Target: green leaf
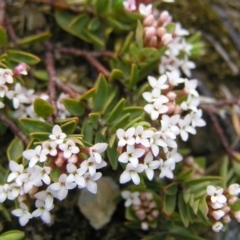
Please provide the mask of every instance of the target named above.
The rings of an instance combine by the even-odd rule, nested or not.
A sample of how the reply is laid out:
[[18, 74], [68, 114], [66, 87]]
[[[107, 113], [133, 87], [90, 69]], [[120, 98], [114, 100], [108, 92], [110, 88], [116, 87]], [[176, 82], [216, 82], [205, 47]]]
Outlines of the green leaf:
[[136, 32], [136, 40], [139, 48], [143, 48], [143, 27], [141, 21], [138, 21]]
[[121, 70], [117, 69], [113, 69], [109, 78], [109, 80], [110, 82], [114, 80], [122, 78], [123, 74], [123, 72]]
[[83, 140], [85, 140], [87, 142], [92, 143], [93, 141], [93, 128], [92, 124], [88, 121], [84, 121], [82, 128], [81, 134], [82, 132], [83, 136]]
[[46, 70], [33, 70], [33, 76], [38, 79], [44, 81], [48, 81], [49, 79], [49, 78], [48, 74]]
[[3, 27], [1, 25], [0, 27], [0, 47], [4, 47], [8, 44], [8, 40], [7, 35]]
[[177, 193], [178, 183], [176, 182], [174, 182], [168, 185], [164, 188], [164, 191], [166, 194], [171, 196], [176, 194]]
[[137, 127], [139, 124], [139, 123], [142, 119], [141, 115], [140, 117], [137, 117], [133, 119], [129, 122], [128, 123], [124, 128], [127, 129], [133, 126], [133, 127]]
[[129, 47], [133, 40], [134, 32], [131, 31], [127, 36], [125, 39], [125, 40], [120, 50], [120, 53], [124, 54], [127, 50], [128, 52]]
[[[0, 204], [0, 209], [1, 213], [4, 217], [4, 219], [5, 217], [7, 221], [11, 222], [12, 220], [9, 209], [8, 209], [2, 204]], [[4, 184], [6, 183], [5, 181]]]
[[116, 122], [118, 123], [115, 123], [112, 127], [113, 130], [116, 130], [120, 128], [124, 128], [129, 121], [130, 117], [130, 116], [129, 112], [128, 114], [126, 114], [121, 118]]
[[163, 210], [165, 214], [169, 216], [170, 215], [174, 212], [176, 205], [176, 199], [177, 195], [176, 194], [172, 195], [169, 195], [165, 194], [163, 200]]
[[17, 137], [13, 139], [9, 145], [7, 149], [7, 156], [9, 161], [12, 160], [17, 162], [17, 160], [21, 157], [24, 150], [24, 146], [22, 141], [18, 138]]
[[54, 182], [58, 182], [59, 180], [60, 174], [61, 176], [61, 171], [59, 167], [55, 166], [51, 169], [50, 176], [53, 181]]
[[88, 30], [93, 31], [94, 31], [99, 29], [101, 25], [100, 21], [98, 17], [94, 17], [94, 19], [93, 17], [89, 23], [88, 22], [87, 28]]
[[190, 196], [191, 192], [190, 189], [185, 189], [187, 190], [183, 190], [183, 194], [184, 202], [187, 203], [188, 203]]
[[120, 21], [116, 20], [116, 19], [111, 17], [107, 17], [106, 20], [109, 25], [110, 26], [117, 30], [121, 30], [123, 31], [130, 30], [132, 27], [126, 24], [124, 24]]
[[227, 186], [228, 173], [228, 170], [229, 160], [227, 155], [225, 155], [222, 161], [220, 171], [220, 175], [222, 178], [222, 186], [225, 190]]
[[105, 44], [104, 40], [103, 40], [95, 34], [90, 32], [91, 31], [85, 31], [84, 33], [85, 35], [88, 39], [88, 41], [94, 44], [101, 46], [105, 46]]
[[107, 152], [108, 159], [114, 171], [115, 170], [116, 170], [118, 166], [118, 162], [119, 152], [118, 154], [117, 149], [116, 147], [112, 148], [108, 147]]
[[30, 36], [28, 36], [18, 40], [17, 43], [18, 45], [31, 44], [39, 42], [42, 42], [51, 37], [51, 33], [49, 31], [45, 31], [45, 32], [38, 33]]
[[138, 80], [139, 72], [138, 68], [136, 64], [132, 64], [130, 76], [129, 81], [129, 87], [130, 89], [134, 87], [136, 84]]
[[8, 176], [9, 170], [4, 168], [4, 167], [0, 165], [0, 183], [1, 185], [5, 184]]
[[23, 51], [17, 50], [8, 50], [7, 53], [8, 54], [7, 57], [8, 60], [14, 62], [21, 63], [23, 62], [29, 65], [34, 65], [40, 62], [41, 61], [38, 57], [34, 55]]
[[206, 196], [205, 196], [201, 198], [199, 204], [199, 211], [201, 212], [205, 219], [209, 219], [207, 217], [207, 215], [209, 211], [208, 206], [206, 200]]
[[190, 179], [183, 181], [186, 183], [184, 184], [192, 185], [196, 185], [196, 184], [210, 181], [211, 182], [218, 182], [222, 181], [222, 177], [220, 176], [204, 176], [206, 177], [202, 177], [198, 179]]
[[82, 13], [78, 15], [72, 19], [68, 26], [69, 27], [73, 29], [82, 29], [86, 27], [87, 27], [88, 23], [89, 25], [90, 16], [86, 13]]
[[175, 225], [170, 231], [170, 234], [176, 237], [176, 239], [177, 239], [181, 240], [179, 239], [192, 240], [204, 240], [203, 238], [196, 236], [197, 235], [193, 233], [188, 229], [186, 229], [182, 227], [178, 226]]
[[17, 230], [10, 230], [12, 231], [8, 231], [0, 235], [0, 240], [22, 240], [24, 238], [25, 234], [23, 231]]
[[91, 113], [88, 115], [92, 124], [93, 128], [96, 129], [98, 128], [98, 122], [100, 118], [101, 114], [100, 116], [100, 113], [96, 112], [92, 113]]
[[86, 92], [82, 95], [81, 96], [79, 99], [79, 100], [83, 100], [88, 99], [94, 96], [95, 92], [96, 92], [97, 88], [93, 87], [95, 88], [92, 88]]
[[71, 118], [71, 120], [61, 125], [61, 127], [62, 131], [68, 135], [73, 133], [75, 130], [77, 126], [78, 122], [78, 118], [77, 117], [75, 118]]
[[46, 133], [47, 132], [51, 133], [53, 128], [51, 124], [37, 120], [32, 119], [28, 118], [20, 118], [19, 121], [22, 127], [29, 133], [38, 132], [42, 132]]
[[78, 100], [73, 99], [69, 98], [65, 98], [61, 100], [63, 101], [62, 102], [65, 107], [67, 110], [68, 111], [74, 116], [78, 116], [78, 117], [83, 115], [85, 110], [83, 103]]
[[130, 113], [131, 114], [131, 118], [135, 118], [143, 115], [144, 113], [143, 107], [136, 106], [133, 106], [129, 107], [125, 107], [123, 110], [122, 114]]
[[30, 136], [34, 139], [38, 141], [45, 141], [49, 139], [49, 136], [50, 134], [46, 132], [47, 133], [41, 132], [33, 132], [35, 133], [30, 133]]
[[185, 227], [188, 227], [189, 223], [188, 213], [186, 203], [184, 201], [183, 195], [181, 192], [178, 197], [178, 208], [180, 216]]
[[40, 117], [46, 118], [52, 115], [54, 111], [53, 105], [52, 107], [47, 101], [46, 101], [41, 98], [35, 98], [33, 105], [35, 113]]
[[102, 111], [106, 102], [108, 98], [108, 84], [105, 78], [101, 73], [98, 79], [96, 86], [97, 86], [97, 90], [95, 95], [93, 99], [93, 111], [95, 112]]
[[170, 23], [166, 25], [165, 28], [167, 31], [167, 33], [173, 34], [175, 30], [176, 26], [176, 24], [174, 23]]
[[107, 119], [106, 120], [107, 123], [111, 123], [118, 119], [119, 117], [120, 116], [121, 116], [123, 109], [125, 105], [126, 100], [123, 98], [122, 98], [113, 109], [110, 113]]

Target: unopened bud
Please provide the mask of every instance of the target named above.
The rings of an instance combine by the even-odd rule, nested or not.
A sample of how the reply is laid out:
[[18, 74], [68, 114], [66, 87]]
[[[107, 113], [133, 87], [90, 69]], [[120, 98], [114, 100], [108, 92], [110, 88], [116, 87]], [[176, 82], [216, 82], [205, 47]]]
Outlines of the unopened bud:
[[154, 16], [152, 15], [154, 14], [151, 14], [147, 16], [144, 20], [143, 24], [147, 26], [152, 26], [154, 24], [155, 20]]
[[145, 219], [146, 215], [144, 210], [143, 209], [139, 209], [141, 210], [136, 211], [136, 216], [141, 220]]
[[148, 223], [146, 222], [142, 222], [141, 225], [141, 229], [144, 230], [148, 230], [149, 228]]
[[160, 14], [159, 21], [163, 23], [170, 21], [169, 20], [169, 15], [168, 11], [164, 11]]
[[237, 202], [239, 198], [236, 196], [232, 196], [228, 199], [228, 203], [231, 205], [232, 205], [236, 202]]
[[150, 222], [154, 220], [156, 218], [151, 215], [148, 215], [147, 218]]
[[149, 208], [154, 209], [152, 208], [156, 208], [157, 205], [156, 202], [152, 201], [149, 205]]
[[166, 33], [166, 29], [164, 27], [160, 27], [158, 28], [157, 29], [157, 34], [160, 38]]
[[229, 215], [225, 215], [222, 219], [222, 220], [224, 223], [228, 223], [232, 220], [231, 219]]
[[236, 183], [233, 183], [235, 184], [231, 184], [228, 188], [228, 191], [230, 195], [238, 195], [240, 192], [240, 185]]
[[157, 47], [157, 37], [155, 36], [153, 36], [150, 41], [149, 44], [150, 47]]
[[14, 75], [15, 77], [21, 75], [27, 75], [27, 70], [26, 72], [27, 66], [25, 63], [21, 63], [15, 67], [14, 71]]
[[156, 28], [154, 27], [148, 27], [147, 29], [146, 27], [145, 34], [145, 38], [149, 40], [151, 40], [152, 37], [156, 35]]
[[218, 220], [222, 218], [225, 214], [226, 213], [222, 210], [215, 210], [217, 211], [213, 211], [211, 215], [213, 216], [215, 220]]
[[175, 100], [177, 95], [176, 94], [175, 92], [171, 91], [172, 92], [168, 92], [166, 96], [169, 100], [170, 101], [174, 101]]
[[159, 211], [155, 209], [156, 210], [153, 210], [151, 214], [152, 214], [152, 216], [156, 217], [154, 218], [158, 217], [159, 213]]

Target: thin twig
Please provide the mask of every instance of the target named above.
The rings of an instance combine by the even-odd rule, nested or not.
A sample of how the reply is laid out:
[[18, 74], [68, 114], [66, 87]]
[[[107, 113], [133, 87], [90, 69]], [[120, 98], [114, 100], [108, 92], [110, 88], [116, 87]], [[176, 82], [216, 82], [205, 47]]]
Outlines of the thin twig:
[[7, 117], [3, 112], [0, 112], [0, 120], [4, 122], [11, 130], [14, 134], [21, 139], [25, 146], [25, 147], [29, 144], [29, 140], [28, 139], [25, 135], [12, 120]]
[[240, 105], [240, 99], [228, 99], [224, 100], [219, 100], [215, 102], [207, 103], [203, 103], [199, 105], [201, 106], [209, 106], [209, 105], [217, 107], [222, 107], [228, 105]]
[[79, 96], [79, 94], [77, 93], [71, 88], [62, 82], [61, 81], [60, 79], [56, 78], [55, 81], [56, 86], [71, 97], [72, 98], [78, 98]]
[[57, 114], [56, 97], [56, 81], [57, 77], [55, 68], [54, 59], [52, 51], [52, 46], [50, 42], [49, 41], [45, 41], [46, 52], [45, 53], [45, 59], [46, 69], [49, 77], [48, 92], [49, 96], [49, 100], [50, 104], [54, 107], [54, 115], [53, 113], [54, 118], [55, 118]]
[[5, 16], [6, 12], [4, 11], [6, 11], [5, 7], [6, 8], [5, 4], [5, 0], [0, 0], [0, 26], [4, 26], [5, 24]]
[[69, 47], [64, 47], [60, 48], [56, 48], [56, 50], [60, 52], [77, 56], [81, 56], [85, 57], [89, 56], [98, 57], [104, 57], [115, 58], [117, 57], [116, 53], [109, 51], [91, 51], [83, 50], [75, 48]]
[[110, 72], [94, 57], [90, 55], [89, 55], [85, 57], [87, 58], [86, 59], [90, 62], [89, 63], [96, 68], [98, 72], [102, 73], [105, 77], [109, 77], [110, 76]]
[[219, 137], [222, 144], [230, 158], [235, 158], [234, 156], [234, 152], [232, 148], [231, 148], [223, 131], [217, 119], [217, 118], [213, 112], [214, 111], [212, 106], [200, 106], [210, 117], [216, 132]]
[[11, 23], [9, 16], [7, 14], [5, 15], [6, 27], [11, 40], [14, 44], [15, 45], [17, 45], [18, 39], [19, 39], [15, 32], [15, 31]]

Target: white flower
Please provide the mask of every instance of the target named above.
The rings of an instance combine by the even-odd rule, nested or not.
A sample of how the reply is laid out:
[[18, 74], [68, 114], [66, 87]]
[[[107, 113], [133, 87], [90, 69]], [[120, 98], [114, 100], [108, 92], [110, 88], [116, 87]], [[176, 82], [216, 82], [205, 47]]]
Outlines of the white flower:
[[49, 176], [52, 169], [53, 168], [45, 166], [41, 167], [36, 165], [32, 168], [34, 168], [34, 172], [31, 175], [30, 180], [34, 180], [36, 177], [36, 180], [39, 176], [39, 179], [45, 183], [47, 185], [49, 185], [51, 181], [50, 177]]
[[177, 125], [180, 119], [180, 115], [174, 115], [170, 117], [167, 115], [162, 115], [161, 124], [161, 132], [163, 132], [164, 136], [166, 136], [172, 139], [175, 139], [176, 137], [176, 135], [178, 135], [180, 131], [178, 126]]
[[[92, 176], [88, 173], [85, 173], [84, 176], [86, 182], [86, 186], [88, 190], [89, 191], [94, 194], [98, 193], [97, 192], [97, 185], [95, 181], [97, 181], [102, 175], [102, 173], [98, 172]], [[79, 188], [83, 188], [82, 186], [78, 186]]]
[[190, 95], [188, 95], [187, 101], [183, 101], [180, 106], [182, 110], [188, 111], [186, 110], [191, 110], [195, 112], [199, 111], [198, 110], [197, 106], [199, 105], [200, 101], [200, 99], [192, 96]]
[[131, 164], [135, 167], [137, 167], [139, 162], [139, 158], [142, 157], [145, 152], [145, 150], [140, 148], [136, 148], [135, 150], [134, 146], [132, 146], [128, 145], [126, 150], [128, 151], [124, 152], [119, 156], [118, 161], [124, 163], [128, 163], [128, 161], [132, 163]]
[[68, 163], [66, 167], [69, 174], [67, 177], [66, 182], [75, 182], [78, 186], [83, 187], [87, 184], [86, 183], [85, 179], [82, 175], [89, 169], [87, 168], [83, 169], [81, 168], [77, 169], [77, 167], [72, 163]]
[[4, 69], [0, 68], [0, 84], [2, 85], [6, 83], [8, 83], [12, 84], [13, 82], [13, 75], [12, 70], [8, 69]]
[[15, 180], [18, 186], [21, 186], [22, 183], [20, 177], [23, 172], [24, 168], [25, 167], [21, 164], [18, 164], [18, 163], [12, 160], [10, 160], [9, 164], [9, 168], [11, 171], [12, 172], [8, 175], [7, 182], [11, 182], [11, 181]]
[[79, 153], [79, 149], [71, 139], [70, 139], [65, 143], [61, 143], [59, 146], [59, 147], [63, 152], [63, 154], [64, 158], [68, 159], [72, 154], [76, 154]]
[[183, 141], [187, 141], [188, 137], [188, 133], [195, 134], [196, 134], [196, 129], [190, 125], [191, 123], [191, 116], [192, 115], [188, 114], [183, 118], [185, 119], [180, 119], [178, 125], [179, 123], [180, 131], [180, 135]]
[[126, 200], [124, 205], [126, 206], [124, 207], [128, 207], [132, 205], [132, 204], [136, 205], [140, 205], [141, 202], [139, 197], [140, 193], [138, 192], [131, 192], [126, 190], [121, 192], [122, 197]]
[[169, 101], [167, 100], [169, 99], [165, 100], [162, 98], [160, 99], [159, 99], [152, 104], [149, 104], [145, 105], [144, 110], [149, 114], [150, 114], [152, 120], [156, 120], [159, 116], [159, 115], [167, 112], [169, 108], [167, 108], [169, 107], [163, 104]]
[[168, 76], [168, 81], [171, 86], [176, 86], [185, 81], [183, 78], [180, 78], [180, 74], [179, 71], [177, 71], [176, 69], [170, 72], [166, 72], [167, 78]]
[[20, 208], [16, 209], [12, 211], [12, 214], [18, 217], [19, 217], [19, 222], [21, 226], [25, 226], [32, 217], [32, 215], [33, 214], [29, 213], [28, 208], [24, 203], [20, 203]]
[[198, 86], [198, 81], [195, 79], [191, 80], [185, 79], [184, 85], [185, 83], [184, 90], [185, 92], [193, 96], [198, 97], [199, 97], [199, 95], [197, 91], [196, 90], [197, 84]]
[[159, 100], [163, 102], [164, 103], [168, 102], [169, 100], [166, 96], [162, 95], [161, 94], [161, 90], [156, 88], [155, 88], [151, 91], [153, 92], [144, 92], [143, 95], [144, 98], [147, 102], [152, 103], [153, 103]]
[[131, 180], [132, 178], [132, 180], [136, 186], [137, 185], [140, 183], [140, 177], [138, 176], [138, 172], [139, 173], [143, 172], [145, 168], [143, 164], [138, 164], [137, 167], [135, 167], [130, 163], [128, 163], [126, 167], [126, 170], [121, 174], [120, 179], [120, 183], [123, 184]]
[[6, 199], [7, 198], [9, 185], [7, 184], [3, 184], [5, 185], [0, 185], [0, 203], [4, 202]]
[[62, 132], [62, 130], [59, 125], [55, 125], [52, 130], [52, 134], [49, 135], [49, 138], [53, 140], [58, 144], [64, 143], [63, 142], [64, 138], [66, 138], [66, 134]]
[[210, 185], [207, 188], [207, 193], [211, 198], [211, 202], [213, 203], [217, 203], [215, 202], [222, 204], [226, 203], [227, 199], [226, 198], [223, 194], [223, 190], [224, 192], [223, 188], [216, 189], [214, 186]]
[[8, 90], [8, 87], [5, 85], [0, 85], [0, 98], [3, 98]]
[[135, 132], [135, 128], [134, 127], [130, 127], [132, 128], [127, 129], [126, 133], [123, 129], [118, 129], [116, 133], [119, 140], [118, 142], [118, 146], [121, 147], [125, 146], [126, 145], [133, 145], [135, 144], [135, 140], [134, 136]]
[[160, 150], [159, 151], [159, 146], [164, 147], [162, 148], [167, 147], [167, 143], [161, 138], [161, 134], [162, 136], [161, 132], [158, 131], [157, 133], [156, 131], [150, 139], [150, 145], [152, 152], [155, 157], [158, 155]]
[[4, 103], [0, 101], [0, 109], [3, 108], [4, 108], [5, 104]]
[[52, 193], [47, 190], [49, 189], [38, 192], [34, 195], [35, 198], [44, 202], [45, 207], [48, 209], [52, 209], [53, 207], [53, 197]]
[[168, 178], [172, 179], [174, 175], [173, 174], [172, 170], [174, 170], [175, 166], [175, 162], [173, 158], [170, 158], [165, 161], [164, 162], [161, 158], [160, 161], [160, 168], [161, 172], [159, 176], [159, 178], [167, 177]]
[[[189, 35], [189, 31], [185, 29], [182, 28], [181, 23], [177, 22], [176, 24], [175, 22], [175, 27], [174, 34], [177, 36], [184, 36]], [[183, 37], [182, 41], [184, 39], [185, 40]]]
[[217, 232], [221, 232], [220, 231], [223, 227], [223, 223], [219, 222], [218, 222], [214, 223], [214, 225], [212, 227], [213, 231]]
[[29, 99], [27, 98], [23, 92], [21, 85], [18, 83], [16, 83], [15, 87], [15, 91], [11, 90], [6, 93], [7, 98], [12, 99], [13, 103], [13, 107], [16, 109], [19, 108], [21, 102], [22, 103], [29, 103]]
[[21, 188], [15, 183], [11, 183], [13, 184], [9, 184], [8, 189], [8, 193], [7, 191], [8, 196], [6, 197], [10, 200], [13, 200], [19, 196], [20, 192], [22, 193], [22, 188]]
[[125, 10], [130, 12], [135, 11], [137, 7], [136, 6], [135, 0], [127, 0], [123, 2], [123, 3]]
[[231, 184], [228, 188], [228, 191], [230, 195], [237, 196], [240, 192], [240, 185], [236, 183], [233, 183], [235, 184]]
[[145, 5], [141, 3], [140, 2], [139, 9], [139, 13], [145, 16], [150, 15], [152, 12], [152, 4]]
[[190, 69], [192, 69], [196, 67], [195, 63], [193, 61], [189, 61], [186, 55], [183, 61], [182, 59], [181, 62], [180, 66], [182, 70], [187, 77], [190, 77], [191, 76], [191, 72]]
[[201, 118], [202, 116], [202, 111], [203, 110], [199, 109], [195, 112], [192, 112], [190, 113], [192, 121], [191, 120], [191, 125], [194, 127], [202, 127], [206, 125], [206, 122]]
[[149, 76], [148, 75], [148, 80], [150, 85], [153, 89], [157, 89], [161, 90], [168, 89], [169, 87], [168, 83], [167, 85], [166, 83], [167, 79], [167, 75], [163, 74], [165, 75], [160, 76], [157, 80], [155, 77]]
[[88, 159], [83, 161], [80, 166], [80, 170], [78, 172], [83, 174], [87, 172], [88, 171], [91, 176], [95, 175], [97, 167], [96, 164], [95, 159], [93, 157], [89, 157]]
[[89, 148], [89, 150], [90, 156], [94, 158], [96, 162], [96, 163], [100, 164], [102, 160], [102, 158], [100, 154], [101, 153], [105, 151], [107, 149], [108, 145], [107, 143], [98, 143], [93, 146]]
[[158, 168], [160, 165], [160, 161], [156, 160], [154, 162], [153, 157], [153, 156], [151, 152], [150, 152], [145, 156], [144, 160], [145, 172], [147, 176], [150, 181], [152, 180], [154, 176], [154, 172], [153, 170]]
[[72, 183], [66, 182], [67, 175], [66, 174], [62, 174], [59, 178], [59, 182], [54, 183], [49, 186], [50, 188], [51, 189], [57, 192], [57, 196], [60, 201], [64, 199], [64, 197], [65, 199], [68, 193], [68, 190], [72, 189], [76, 187], [76, 183]]
[[29, 163], [29, 167], [33, 167], [38, 162], [45, 162], [47, 160], [47, 156], [46, 155], [42, 150], [42, 149], [41, 145], [39, 145], [33, 150], [34, 149], [25, 150], [23, 153], [23, 157], [30, 161]]
[[46, 155], [56, 156], [57, 154], [57, 143], [53, 141], [49, 142], [51, 141], [45, 141], [47, 142], [43, 142], [42, 147], [42, 152]]
[[50, 212], [54, 206], [53, 204], [50, 208], [46, 207], [45, 202], [41, 200], [37, 199], [35, 203], [35, 205], [37, 208], [32, 214], [33, 217], [41, 217], [42, 221], [48, 224], [51, 222], [51, 217]]
[[144, 130], [143, 126], [142, 125], [138, 125], [140, 126], [137, 126], [135, 133], [135, 140], [136, 144], [140, 144], [146, 147], [150, 147], [150, 141], [149, 137], [150, 139], [153, 135], [155, 133], [151, 130]]

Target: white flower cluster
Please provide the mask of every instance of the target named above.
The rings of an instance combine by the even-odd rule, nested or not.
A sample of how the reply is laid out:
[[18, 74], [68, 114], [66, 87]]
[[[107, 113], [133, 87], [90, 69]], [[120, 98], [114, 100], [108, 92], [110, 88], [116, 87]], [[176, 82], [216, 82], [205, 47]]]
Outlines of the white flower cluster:
[[[85, 148], [83, 145], [77, 146], [74, 140], [67, 138], [67, 136], [58, 125], [55, 125], [52, 130], [52, 134], [49, 135], [49, 140], [44, 142], [33, 149], [28, 149], [23, 152], [23, 157], [29, 161], [28, 166], [25, 168], [23, 164], [19, 164], [14, 161], [10, 161], [9, 168], [11, 172], [8, 176], [7, 181], [9, 183], [0, 186], [0, 202], [3, 202], [7, 199], [13, 200], [17, 198], [21, 203], [19, 209], [12, 211], [12, 214], [18, 217], [21, 225], [25, 225], [31, 217], [40, 217], [46, 223], [51, 223], [50, 212], [54, 207], [53, 202], [55, 198], [61, 201], [67, 197], [68, 191], [76, 187], [81, 189], [86, 187], [90, 192], [95, 193], [97, 192], [97, 186], [96, 181], [102, 176], [101, 172], [97, 172], [97, 170], [107, 165], [100, 154], [105, 151], [107, 147], [107, 143], [98, 143], [89, 148]], [[27, 207], [22, 201], [27, 198], [27, 194], [32, 198], [36, 198], [35, 205], [37, 209], [31, 213], [28, 211]], [[58, 181], [54, 182], [52, 178], [53, 171], [58, 170], [61, 172]]]
[[230, 185], [226, 191], [225, 192], [223, 188], [217, 188], [211, 185], [210, 184], [207, 188], [207, 193], [208, 197], [207, 198], [208, 210], [208, 214], [213, 221], [213, 225], [212, 228], [215, 232], [219, 232], [223, 227], [225, 223], [227, 223], [231, 221], [231, 217], [236, 219], [239, 223], [240, 221], [240, 208], [238, 211], [234, 210], [234, 212], [230, 207], [237, 203], [239, 204], [240, 200], [238, 196], [240, 192], [240, 185], [236, 183]]
[[[16, 118], [25, 117], [29, 117], [35, 119], [39, 119], [43, 121], [45, 120], [38, 117], [34, 110], [33, 103], [36, 98], [39, 97], [48, 102], [49, 96], [43, 92], [39, 96], [34, 94], [34, 89], [28, 89], [23, 86], [18, 82], [14, 82], [14, 78], [20, 75], [27, 75], [26, 64], [22, 63], [15, 67], [14, 72], [10, 69], [4, 69], [0, 68], [0, 109], [5, 107], [4, 100], [5, 97], [12, 100], [12, 105], [14, 109], [13, 116]], [[62, 93], [58, 97], [56, 104], [58, 112], [58, 117], [61, 119], [66, 119], [70, 114], [61, 102], [62, 99], [70, 96], [66, 94]]]
[[121, 193], [123, 199], [125, 199], [125, 206], [126, 208], [131, 207], [134, 213], [134, 214], [141, 223], [141, 226], [142, 230], [147, 230], [149, 229], [149, 225], [154, 222], [159, 215], [159, 210], [156, 201], [155, 201], [151, 192], [131, 192], [126, 190]]
[[137, 185], [140, 183], [140, 179], [139, 174], [144, 172], [149, 180], [152, 180], [154, 176], [154, 170], [159, 170], [160, 172], [159, 177], [162, 178], [164, 177], [173, 178], [173, 174], [172, 172], [175, 168], [176, 163], [182, 160], [182, 156], [176, 152], [177, 145], [174, 139], [169, 137], [166, 135], [168, 132], [162, 129], [158, 131], [153, 128], [145, 130], [140, 124], [137, 128], [132, 127], [126, 130], [120, 129], [117, 130], [118, 144], [119, 150], [121, 153], [118, 159], [119, 162], [126, 164], [124, 172], [120, 175], [120, 183], [125, 183], [131, 180]]
[[[186, 78], [181, 78], [176, 71], [168, 72], [157, 79], [149, 75], [148, 80], [152, 90], [151, 92], [144, 92], [143, 95], [144, 99], [149, 103], [143, 108], [150, 116], [152, 120], [159, 120], [161, 124], [161, 131], [166, 132], [165, 136], [166, 135], [170, 138], [175, 139], [177, 135], [180, 135], [183, 141], [187, 141], [189, 133], [196, 134], [196, 130], [195, 127], [200, 127], [205, 126], [205, 122], [202, 118], [202, 110], [197, 108], [200, 102], [199, 95], [196, 89], [197, 85], [197, 79], [190, 80]], [[180, 91], [179, 86], [181, 83], [183, 87]], [[174, 88], [178, 85], [178, 89]]]

